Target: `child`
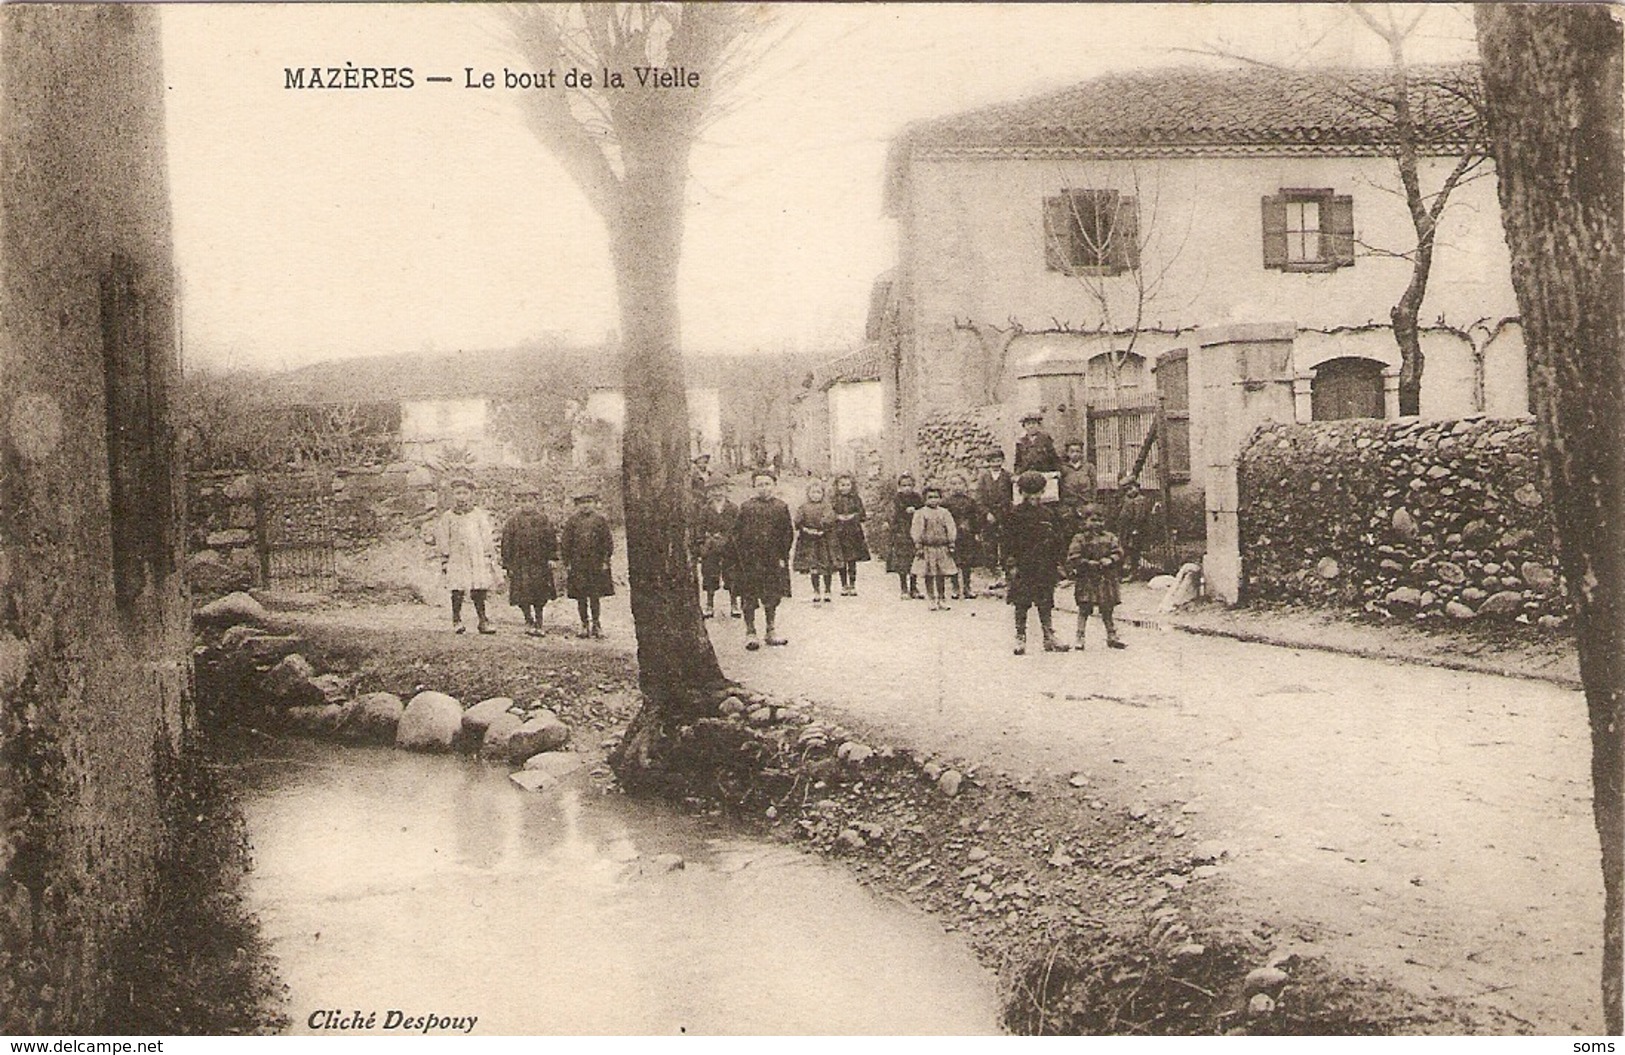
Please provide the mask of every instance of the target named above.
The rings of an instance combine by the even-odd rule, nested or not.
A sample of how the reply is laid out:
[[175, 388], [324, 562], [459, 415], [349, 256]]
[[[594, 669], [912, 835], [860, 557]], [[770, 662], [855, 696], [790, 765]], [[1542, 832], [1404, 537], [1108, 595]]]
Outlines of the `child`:
[[912, 572], [915, 553], [911, 533], [913, 516], [916, 510], [924, 505], [924, 500], [914, 486], [914, 477], [906, 472], [899, 475], [889, 528], [887, 571], [898, 576], [901, 599], [920, 599], [917, 576]]
[[985, 468], [978, 478], [976, 498], [985, 515], [983, 554], [994, 580], [990, 588], [1004, 587], [1003, 577], [1002, 543], [1004, 523], [1013, 504], [1014, 480], [1004, 465], [1004, 452], [1002, 448], [996, 448], [988, 453]]
[[603, 638], [601, 624], [601, 598], [615, 594], [610, 566], [613, 549], [613, 537], [608, 521], [596, 508], [597, 494], [585, 493], [574, 497], [576, 510], [564, 527], [561, 539], [561, 556], [566, 565], [569, 597], [576, 600], [581, 626], [577, 637]]
[[925, 506], [916, 510], [913, 515], [910, 534], [916, 553], [912, 567], [912, 575], [924, 579], [931, 610], [947, 610], [946, 593], [948, 578], [959, 574], [952, 554], [958, 531], [952, 513], [942, 506], [941, 487], [929, 486], [924, 491]]
[[863, 527], [866, 517], [864, 503], [856, 488], [855, 478], [848, 472], [835, 476], [831, 506], [836, 518], [836, 526], [832, 544], [833, 556], [840, 578], [843, 596], [857, 596], [857, 563], [870, 560], [871, 555], [866, 543]]
[[943, 506], [952, 514], [956, 529], [954, 556], [959, 569], [958, 577], [952, 584], [953, 599], [975, 597], [971, 584], [972, 568], [980, 563], [980, 535], [983, 524], [983, 511], [977, 500], [968, 493], [968, 480], [963, 472], [955, 472], [949, 476], [949, 492], [943, 500]]
[[539, 489], [533, 484], [523, 482], [516, 486], [513, 492], [524, 504], [510, 516], [503, 526], [500, 547], [502, 564], [507, 572], [509, 583], [509, 604], [519, 608], [524, 618], [528, 636], [541, 637], [545, 605], [556, 597], [551, 562], [557, 559], [557, 533], [550, 518], [538, 506]]
[[736, 591], [741, 600], [747, 636], [746, 650], [757, 651], [761, 646], [756, 634], [755, 612], [760, 604], [765, 613], [765, 643], [770, 646], [782, 646], [789, 642], [775, 633], [776, 611], [781, 600], [792, 595], [788, 560], [796, 532], [788, 508], [774, 493], [776, 478], [769, 470], [758, 470], [752, 477], [754, 495], [742, 504], [735, 522], [732, 545]]
[[468, 477], [458, 477], [451, 482], [452, 507], [441, 514], [437, 522], [436, 538], [442, 571], [450, 595], [454, 633], [461, 634], [466, 632], [461, 616], [465, 594], [472, 598], [478, 621], [478, 634], [492, 634], [496, 632], [488, 620], [485, 606], [488, 592], [500, 579], [493, 539], [494, 532], [488, 512], [474, 504], [475, 483]]
[[831, 585], [834, 567], [832, 547], [836, 521], [832, 506], [826, 499], [823, 485], [815, 480], [808, 485], [804, 503], [799, 507], [794, 520], [797, 536], [793, 567], [796, 572], [809, 574], [813, 592], [812, 603], [817, 604], [833, 601]]
[[1012, 508], [1005, 522], [1004, 557], [1008, 583], [1007, 602], [1014, 606], [1016, 635], [1015, 655], [1025, 655], [1028, 611], [1035, 606], [1038, 610], [1045, 652], [1067, 652], [1069, 647], [1055, 640], [1052, 621], [1055, 587], [1060, 578], [1061, 542], [1051, 510], [1039, 501], [1047, 482], [1041, 472], [1029, 470], [1019, 476], [1017, 482], [1020, 499]]
[[724, 479], [710, 483], [708, 499], [698, 511], [693, 532], [697, 546], [702, 588], [705, 594], [703, 618], [713, 618], [715, 614], [715, 594], [720, 587], [729, 591], [730, 617], [741, 616], [731, 570], [731, 538], [739, 510], [727, 497], [727, 484]]
[[1098, 605], [1107, 636], [1107, 647], [1120, 650], [1127, 647], [1118, 637], [1112, 612], [1119, 601], [1119, 574], [1123, 559], [1123, 550], [1116, 535], [1106, 529], [1103, 514], [1098, 506], [1089, 504], [1078, 510], [1080, 528], [1068, 546], [1067, 567], [1074, 578], [1074, 594], [1078, 612], [1076, 646], [1079, 651], [1084, 650], [1086, 621], [1093, 608]]

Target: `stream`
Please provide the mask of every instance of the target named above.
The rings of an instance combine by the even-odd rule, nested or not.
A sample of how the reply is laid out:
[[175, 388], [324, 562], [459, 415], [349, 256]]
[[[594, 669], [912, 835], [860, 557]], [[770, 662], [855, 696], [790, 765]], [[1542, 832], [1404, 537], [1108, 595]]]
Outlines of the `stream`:
[[255, 862], [247, 892], [289, 990], [290, 1033], [306, 1035], [789, 1034], [986, 1034], [1000, 1032], [995, 977], [931, 917], [862, 887], [842, 869], [789, 847], [739, 836], [718, 823], [604, 791], [583, 769], [538, 794], [517, 788], [505, 769], [466, 758], [285, 740], [245, 769], [239, 781]]

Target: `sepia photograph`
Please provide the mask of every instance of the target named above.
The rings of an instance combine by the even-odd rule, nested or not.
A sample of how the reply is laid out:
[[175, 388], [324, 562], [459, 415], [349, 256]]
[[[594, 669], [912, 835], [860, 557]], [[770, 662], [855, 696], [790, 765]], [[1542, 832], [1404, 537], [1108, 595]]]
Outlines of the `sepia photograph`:
[[62, 1044], [77, 1038], [284, 1037], [1560, 1036], [1600, 1053], [1625, 1031], [1625, 95], [1620, 8], [1607, 4], [195, 3], [0, 4], [0, 1035]]

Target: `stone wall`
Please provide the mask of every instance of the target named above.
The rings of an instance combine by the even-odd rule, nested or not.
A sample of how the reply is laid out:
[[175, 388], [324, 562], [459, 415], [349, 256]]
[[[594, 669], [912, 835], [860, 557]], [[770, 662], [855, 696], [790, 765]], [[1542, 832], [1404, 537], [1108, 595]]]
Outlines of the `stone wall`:
[[1392, 618], [1506, 622], [1558, 628], [1565, 618], [1565, 599], [1557, 568], [1549, 503], [1541, 488], [1533, 424], [1529, 419], [1471, 419], [1442, 422], [1358, 420], [1261, 427], [1244, 450], [1239, 465], [1243, 601], [1280, 601], [1349, 607]]
[[5, 6], [0, 9], [0, 469], [0, 1034], [96, 1034], [112, 992], [137, 981], [112, 974], [118, 948], [149, 913], [161, 862], [173, 849], [162, 825], [160, 774], [180, 749], [187, 722], [190, 642], [181, 569], [180, 488], [172, 405], [178, 374], [168, 188], [164, 152], [160, 25], [156, 9], [127, 5]]
[[[321, 515], [330, 523], [341, 586], [349, 579], [362, 586], [394, 586], [417, 591], [432, 563], [429, 548], [434, 517], [449, 504], [449, 474], [437, 474], [424, 467], [399, 462], [386, 467], [281, 474], [199, 473], [189, 477], [189, 574], [199, 598], [253, 585], [258, 579], [257, 510], [275, 506], [274, 516], [309, 522]], [[491, 515], [497, 528], [521, 504], [512, 491], [521, 481], [541, 488], [539, 503], [560, 526], [571, 513], [573, 495], [588, 489], [601, 495], [601, 507], [616, 527], [622, 520], [618, 474], [591, 470], [561, 469], [545, 472], [501, 466], [482, 466], [469, 472], [478, 486], [477, 500]]]
[[938, 413], [923, 420], [917, 428], [916, 441], [919, 483], [922, 487], [929, 483], [942, 484], [948, 475], [956, 471], [965, 473], [972, 485], [994, 451], [1004, 448], [1007, 460], [1013, 451], [1013, 443], [1001, 442], [1002, 408], [996, 404], [959, 413]]

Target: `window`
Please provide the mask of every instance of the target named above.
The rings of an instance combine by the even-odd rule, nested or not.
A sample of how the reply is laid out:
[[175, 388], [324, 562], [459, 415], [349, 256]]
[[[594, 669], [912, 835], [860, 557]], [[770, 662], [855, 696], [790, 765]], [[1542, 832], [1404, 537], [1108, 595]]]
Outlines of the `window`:
[[1336, 195], [1329, 189], [1283, 189], [1276, 195], [1262, 198], [1263, 257], [1265, 268], [1299, 272], [1331, 271], [1354, 263], [1354, 241], [1352, 197]]
[[1113, 275], [1139, 268], [1139, 237], [1136, 200], [1113, 190], [1068, 190], [1044, 199], [1044, 226], [1047, 269], [1070, 274]]

